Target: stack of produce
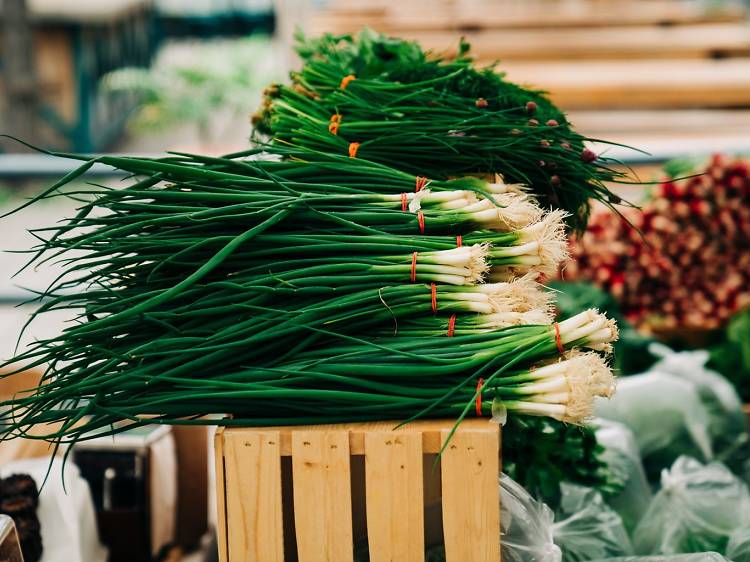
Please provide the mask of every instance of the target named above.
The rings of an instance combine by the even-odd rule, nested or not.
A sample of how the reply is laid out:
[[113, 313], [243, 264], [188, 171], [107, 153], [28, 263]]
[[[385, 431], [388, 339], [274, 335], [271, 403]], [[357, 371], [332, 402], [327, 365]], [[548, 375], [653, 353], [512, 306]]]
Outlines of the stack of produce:
[[564, 267], [564, 278], [590, 280], [605, 288], [618, 299], [627, 318], [637, 324], [664, 327], [716, 328], [725, 324], [735, 312], [750, 305], [750, 201], [750, 169], [746, 162], [715, 157], [702, 174], [686, 179], [664, 181], [639, 211], [629, 210], [625, 215], [630, 224], [609, 213], [598, 213], [593, 216], [587, 231], [572, 246], [572, 261]]
[[[484, 416], [509, 425], [503, 453], [512, 472], [545, 498], [558, 498], [561, 479], [601, 486], [609, 481], [592, 431], [578, 428], [590, 418], [594, 397], [611, 395], [614, 381], [606, 359], [618, 334], [613, 321], [591, 309], [554, 323], [552, 295], [537, 285], [538, 277], [556, 272], [567, 253], [566, 226], [584, 228], [592, 198], [610, 205], [618, 200], [603, 185], [620, 177], [583, 145], [585, 141], [545, 97], [502, 80], [492, 69], [476, 70], [464, 50], [456, 61], [426, 55], [414, 44], [364, 33], [357, 41], [329, 37], [302, 45], [305, 65], [291, 86], [272, 86], [256, 123], [270, 137], [263, 147], [220, 158], [178, 153], [162, 159], [101, 157], [87, 161], [40, 197], [68, 196], [83, 202], [78, 214], [58, 226], [34, 232], [42, 241], [29, 265], [61, 260], [68, 269], [43, 296], [39, 312], [73, 310], [77, 319], [60, 336], [37, 342], [12, 361], [19, 367], [48, 366], [41, 386], [0, 405], [0, 424], [7, 439], [40, 424], [32, 437], [67, 443], [151, 423], [269, 425], [444, 417]], [[72, 184], [96, 162], [114, 166], [132, 179], [127, 188], [85, 187]]]
[[[294, 161], [248, 160], [257, 150], [222, 158], [177, 154], [161, 159], [102, 157], [89, 160], [40, 197], [51, 197], [98, 161], [135, 177], [126, 188], [70, 187], [63, 195], [83, 202], [78, 214], [60, 226], [35, 232], [43, 240], [30, 263], [38, 266], [52, 259], [67, 264], [67, 272], [48, 290], [37, 314], [53, 310], [75, 310], [78, 318], [57, 337], [37, 342], [12, 361], [24, 367], [47, 365], [43, 383], [31, 393], [3, 402], [6, 436], [23, 435], [30, 426], [55, 422], [42, 437], [59, 441], [74, 441], [150, 423], [227, 423], [249, 425], [340, 422], [433, 416], [461, 419], [469, 414], [504, 419], [507, 413], [542, 415], [578, 425], [590, 417], [594, 396], [610, 396], [614, 380], [604, 358], [617, 334], [614, 323], [592, 309], [559, 323], [552, 323], [550, 296], [534, 283], [535, 274], [557, 269], [567, 246], [561, 211], [544, 212], [520, 186], [471, 178], [424, 182], [422, 178], [363, 160], [298, 151]], [[206, 419], [207, 415], [232, 413], [233, 419]]]
[[501, 173], [506, 181], [527, 184], [544, 207], [552, 206], [569, 212], [568, 223], [577, 229], [585, 227], [591, 198], [610, 204], [620, 202], [604, 184], [623, 177], [609, 166], [613, 162], [584, 147], [585, 138], [573, 130], [562, 112], [543, 95], [507, 81], [492, 67], [476, 69], [463, 42], [455, 60], [424, 52], [416, 43], [393, 39], [365, 30], [357, 37], [328, 35], [308, 41], [301, 37], [298, 50], [304, 62], [301, 71], [293, 73], [291, 85], [276, 84], [266, 90], [264, 104], [254, 118], [256, 130], [269, 136], [274, 144], [299, 146], [384, 163], [426, 178], [441, 179], [462, 174]]

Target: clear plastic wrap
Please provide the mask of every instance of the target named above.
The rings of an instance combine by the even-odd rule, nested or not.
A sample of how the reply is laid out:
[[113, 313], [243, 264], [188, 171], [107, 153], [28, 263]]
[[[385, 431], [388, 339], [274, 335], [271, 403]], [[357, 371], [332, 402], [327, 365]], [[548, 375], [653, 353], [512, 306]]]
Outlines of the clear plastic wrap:
[[671, 374], [682, 377], [694, 383], [698, 390], [699, 396], [709, 415], [709, 424], [708, 429], [712, 442], [713, 451], [717, 459], [726, 462], [726, 457], [730, 457], [737, 449], [748, 442], [747, 424], [740, 398], [734, 386], [723, 376], [705, 367], [710, 355], [706, 350], [675, 352], [662, 344], [652, 344], [649, 348], [653, 355], [659, 356], [660, 360], [653, 366], [652, 370]]
[[618, 558], [606, 558], [602, 560], [595, 560], [591, 562], [732, 562], [716, 552], [698, 552], [694, 554], [676, 554], [673, 556], [626, 556]]
[[730, 537], [726, 551], [726, 556], [734, 562], [750, 562], [750, 528], [736, 529]]
[[633, 541], [636, 552], [646, 554], [656, 553], [667, 554], [725, 551], [729, 538], [736, 530], [750, 528], [750, 494], [746, 484], [738, 478], [722, 463], [715, 462], [705, 465], [690, 457], [679, 457], [670, 470], [663, 471], [661, 482], [662, 488], [657, 494], [634, 532]]
[[525, 489], [505, 474], [500, 476], [501, 492], [501, 539], [502, 561], [507, 562], [561, 562], [561, 550], [554, 544], [553, 529], [554, 516], [550, 508], [545, 504], [532, 498]]
[[588, 562], [596, 559], [633, 554], [631, 543], [620, 516], [606, 504], [598, 491], [578, 485], [563, 483], [561, 487], [561, 502], [558, 515], [558, 521], [553, 525], [555, 542], [562, 550], [564, 562]]
[[622, 490], [617, 494], [607, 498], [607, 502], [621, 517], [627, 531], [631, 533], [646, 511], [652, 499], [653, 495], [644, 471], [639, 450], [633, 432], [623, 424], [609, 420], [599, 419], [595, 421], [597, 442], [605, 449], [600, 458], [605, 461], [614, 478], [623, 484]]
[[709, 430], [710, 417], [707, 409], [701, 400], [696, 385], [682, 377], [667, 373], [652, 371], [647, 373], [623, 378], [618, 382], [617, 393], [609, 400], [599, 399], [596, 404], [596, 412], [599, 417], [624, 423], [633, 432], [640, 451], [646, 473], [650, 480], [658, 480], [661, 470], [670, 466], [680, 455], [687, 455], [706, 462], [714, 457]]

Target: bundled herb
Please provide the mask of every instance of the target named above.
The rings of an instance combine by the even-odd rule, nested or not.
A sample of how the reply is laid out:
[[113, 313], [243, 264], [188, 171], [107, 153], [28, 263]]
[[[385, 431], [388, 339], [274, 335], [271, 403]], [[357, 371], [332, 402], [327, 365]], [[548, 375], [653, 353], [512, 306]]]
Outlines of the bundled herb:
[[[318, 423], [434, 417], [492, 416], [501, 421], [509, 414], [541, 415], [578, 425], [590, 417], [594, 396], [610, 396], [614, 378], [602, 357], [618, 334], [612, 321], [591, 309], [557, 324], [551, 322], [549, 295], [534, 284], [533, 275], [557, 268], [566, 251], [560, 211], [543, 213], [521, 188], [471, 178], [428, 182], [379, 164], [347, 159], [338, 180], [330, 166], [338, 160], [312, 151], [292, 161], [247, 160], [255, 151], [218, 158], [178, 154], [160, 159], [100, 157], [86, 162], [37, 199], [51, 197], [98, 161], [134, 176], [127, 188], [77, 188], [63, 195], [84, 201], [77, 215], [60, 226], [34, 231], [42, 241], [29, 263], [38, 266], [54, 259], [68, 265], [65, 273], [47, 290], [37, 314], [55, 310], [74, 310], [77, 318], [59, 337], [38, 341], [12, 361], [22, 367], [48, 366], [40, 387], [0, 404], [6, 437], [26, 435], [29, 427], [57, 423], [34, 437], [70, 443], [148, 423], [199, 423], [253, 425]], [[204, 416], [231, 413], [231, 419]]]
[[269, 136], [274, 144], [298, 146], [383, 163], [424, 177], [442, 179], [463, 174], [501, 174], [507, 182], [528, 184], [544, 207], [557, 207], [569, 212], [569, 224], [579, 230], [586, 226], [592, 197], [610, 206], [621, 201], [606, 188], [606, 182], [622, 180], [624, 176], [612, 168], [613, 160], [597, 155], [583, 145], [587, 139], [574, 131], [562, 112], [540, 92], [528, 90], [506, 80], [493, 67], [478, 69], [468, 55], [469, 45], [463, 42], [455, 60], [424, 52], [416, 43], [393, 39], [365, 30], [356, 37], [326, 35], [312, 41], [299, 36], [298, 52], [304, 60], [301, 70], [291, 74], [291, 85], [275, 84], [266, 90], [264, 104], [253, 119], [258, 132]]

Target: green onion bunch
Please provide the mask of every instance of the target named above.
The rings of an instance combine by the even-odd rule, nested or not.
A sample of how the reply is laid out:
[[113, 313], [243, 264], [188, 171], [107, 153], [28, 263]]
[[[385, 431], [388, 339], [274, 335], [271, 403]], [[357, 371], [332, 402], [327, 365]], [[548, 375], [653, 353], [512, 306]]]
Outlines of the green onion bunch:
[[[591, 310], [558, 324], [553, 323], [551, 296], [534, 281], [541, 272], [555, 271], [565, 255], [564, 212], [542, 210], [521, 186], [472, 178], [429, 180], [381, 164], [303, 149], [285, 147], [262, 154], [255, 150], [219, 158], [179, 153], [158, 159], [57, 154], [83, 160], [82, 165], [33, 201], [63, 196], [82, 202], [76, 215], [56, 226], [32, 231], [40, 242], [28, 264], [37, 268], [52, 260], [64, 264], [65, 272], [42, 294], [36, 315], [67, 309], [76, 319], [58, 336], [36, 342], [7, 363], [17, 370], [43, 366], [47, 369], [39, 387], [0, 403], [0, 422], [5, 438], [26, 435], [69, 443], [150, 423], [196, 423], [254, 425], [343, 422], [382, 419], [483, 415], [502, 419], [507, 413], [540, 415], [578, 424], [590, 417], [593, 398], [611, 394], [613, 378], [603, 358], [618, 332], [611, 321]], [[68, 186], [97, 162], [116, 167], [132, 179], [125, 186]]]
[[574, 130], [561, 111], [539, 92], [525, 89], [504, 79], [493, 67], [479, 69], [468, 55], [468, 46], [463, 42], [455, 60], [424, 52], [416, 43], [390, 38], [365, 30], [356, 37], [327, 35], [311, 41], [299, 36], [298, 51], [304, 61], [301, 70], [291, 73], [291, 84], [276, 84], [266, 89], [262, 106], [254, 117], [258, 140], [263, 141], [263, 135], [276, 145], [301, 147], [383, 163], [419, 176], [442, 179], [463, 174], [501, 174], [507, 182], [528, 184], [542, 205], [566, 210], [570, 226], [583, 230], [589, 215], [589, 199], [599, 200], [610, 206], [621, 201], [607, 189], [606, 182], [623, 181], [625, 176], [611, 167], [617, 162], [595, 154], [583, 145], [588, 140]]

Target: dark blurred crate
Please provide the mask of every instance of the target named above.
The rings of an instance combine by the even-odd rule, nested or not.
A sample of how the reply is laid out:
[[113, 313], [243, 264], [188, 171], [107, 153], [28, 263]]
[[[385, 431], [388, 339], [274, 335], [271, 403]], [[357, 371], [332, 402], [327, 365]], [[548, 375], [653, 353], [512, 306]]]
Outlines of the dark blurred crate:
[[[101, 540], [110, 550], [109, 562], [148, 562], [156, 558], [161, 551], [175, 541], [176, 501], [176, 473], [161, 470], [163, 466], [175, 468], [176, 461], [170, 428], [162, 426], [148, 426], [111, 437], [104, 437], [78, 443], [73, 451], [74, 461], [79, 468], [82, 476], [89, 483], [94, 501]], [[166, 444], [157, 454], [156, 448]], [[173, 492], [166, 490], [171, 486]]]

